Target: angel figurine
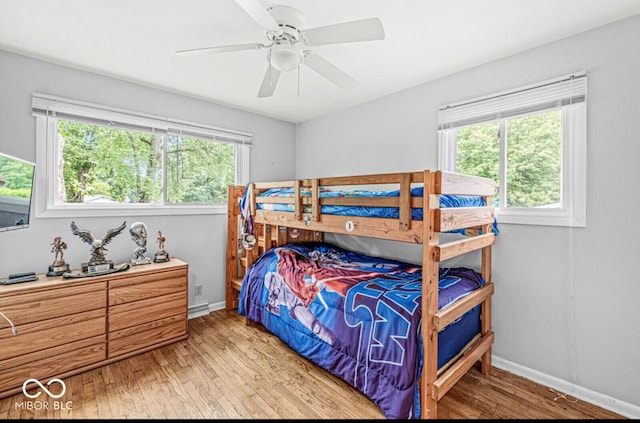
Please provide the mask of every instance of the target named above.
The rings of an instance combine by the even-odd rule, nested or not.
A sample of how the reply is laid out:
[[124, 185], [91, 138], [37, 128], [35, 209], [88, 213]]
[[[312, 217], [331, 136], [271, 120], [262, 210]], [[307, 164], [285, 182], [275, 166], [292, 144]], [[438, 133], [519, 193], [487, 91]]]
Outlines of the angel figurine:
[[88, 263], [82, 263], [82, 272], [98, 272], [113, 269], [113, 262], [105, 258], [106, 245], [111, 242], [114, 238], [124, 230], [126, 226], [126, 221], [116, 228], [108, 230], [102, 239], [98, 239], [88, 230], [78, 228], [72, 220], [71, 225], [71, 230], [73, 234], [78, 236], [85, 242], [91, 245], [91, 256]]

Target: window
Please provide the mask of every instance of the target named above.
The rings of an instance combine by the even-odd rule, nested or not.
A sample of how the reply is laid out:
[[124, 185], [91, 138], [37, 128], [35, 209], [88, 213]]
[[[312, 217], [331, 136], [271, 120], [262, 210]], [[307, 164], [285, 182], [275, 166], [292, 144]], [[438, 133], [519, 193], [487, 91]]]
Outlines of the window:
[[94, 216], [108, 216], [118, 209], [129, 215], [158, 214], [188, 214], [226, 212], [227, 190], [229, 185], [244, 184], [248, 181], [250, 134], [219, 129], [198, 124], [116, 109], [34, 93], [33, 109], [37, 124], [37, 159], [40, 169], [45, 169], [38, 177], [47, 190], [38, 190], [36, 212], [37, 217]]
[[586, 73], [580, 73], [491, 96], [441, 107], [439, 115], [439, 167], [444, 170], [492, 178], [496, 181], [497, 191], [493, 201], [499, 223], [514, 223], [571, 226], [585, 226], [586, 156]]

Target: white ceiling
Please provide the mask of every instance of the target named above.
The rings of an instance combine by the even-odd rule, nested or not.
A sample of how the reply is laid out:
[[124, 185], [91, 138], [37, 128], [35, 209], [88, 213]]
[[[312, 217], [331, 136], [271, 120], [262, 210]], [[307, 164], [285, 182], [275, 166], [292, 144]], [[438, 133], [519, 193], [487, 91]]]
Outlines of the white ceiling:
[[360, 82], [355, 89], [344, 91], [305, 66], [301, 67], [298, 93], [297, 71], [283, 73], [272, 97], [258, 98], [257, 94], [267, 66], [266, 49], [179, 58], [174, 51], [230, 44], [267, 43], [264, 30], [232, 0], [0, 0], [0, 48], [38, 58], [196, 97], [292, 122], [300, 122], [423, 83], [439, 77], [563, 38], [633, 15], [640, 13], [640, 0], [258, 0], [266, 7], [278, 4], [293, 6], [305, 14], [308, 28], [379, 16], [385, 30], [385, 40], [317, 46], [314, 51]]

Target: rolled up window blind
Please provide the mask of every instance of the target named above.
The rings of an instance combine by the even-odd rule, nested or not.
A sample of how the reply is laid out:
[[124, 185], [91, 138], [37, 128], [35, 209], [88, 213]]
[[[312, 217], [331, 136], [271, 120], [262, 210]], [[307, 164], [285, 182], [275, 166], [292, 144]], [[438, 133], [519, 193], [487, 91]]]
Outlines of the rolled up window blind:
[[38, 93], [34, 93], [32, 97], [32, 112], [34, 116], [44, 116], [105, 126], [114, 126], [125, 129], [152, 132], [179, 132], [187, 136], [214, 140], [225, 143], [234, 143], [248, 146], [252, 145], [252, 134], [244, 132], [220, 128], [198, 123], [180, 120], [149, 114], [80, 101]]
[[567, 105], [585, 102], [587, 90], [587, 78], [586, 71], [582, 71], [570, 75], [495, 94], [489, 96], [472, 99], [439, 107], [439, 130], [460, 127], [492, 121], [507, 117], [530, 113], [553, 108], [559, 108]]

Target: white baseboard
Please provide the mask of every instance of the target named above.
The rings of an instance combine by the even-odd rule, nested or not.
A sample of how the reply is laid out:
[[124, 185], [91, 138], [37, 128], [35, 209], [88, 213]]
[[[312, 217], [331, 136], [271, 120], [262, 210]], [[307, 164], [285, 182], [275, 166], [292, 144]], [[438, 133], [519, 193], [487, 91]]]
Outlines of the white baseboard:
[[195, 305], [189, 307], [188, 312], [188, 319], [192, 319], [198, 317], [206, 315], [214, 311], [223, 309], [226, 307], [226, 303], [223, 300], [222, 302], [212, 303], [213, 304], [203, 303]]
[[566, 394], [629, 418], [636, 419], [640, 418], [640, 407], [591, 390], [572, 383], [540, 372], [506, 360], [493, 355], [492, 362], [494, 366], [501, 369], [526, 378], [542, 385], [552, 388], [560, 393]]
[[208, 309], [209, 307], [209, 312], [217, 311], [218, 310], [225, 309], [226, 307], [226, 302], [224, 301], [219, 302], [210, 304], [209, 303]]
[[198, 317], [200, 317], [206, 315], [210, 313], [208, 303], [201, 303], [203, 304], [192, 305], [194, 306], [189, 306], [188, 311], [188, 319], [192, 319]]

